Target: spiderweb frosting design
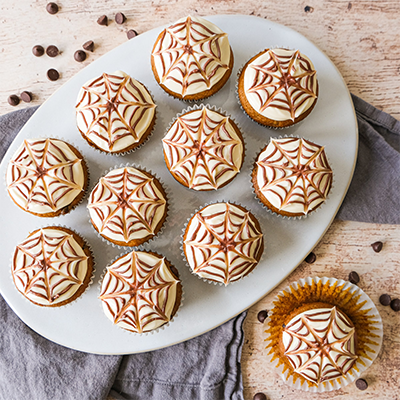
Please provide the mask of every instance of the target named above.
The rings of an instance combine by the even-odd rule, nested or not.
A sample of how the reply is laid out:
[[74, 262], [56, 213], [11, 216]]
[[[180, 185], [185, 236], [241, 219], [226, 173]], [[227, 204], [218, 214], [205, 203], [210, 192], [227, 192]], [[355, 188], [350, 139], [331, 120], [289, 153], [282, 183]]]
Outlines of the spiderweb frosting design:
[[140, 83], [121, 71], [117, 71], [112, 74], [105, 74], [88, 82], [81, 88], [78, 98], [76, 107], [77, 125], [82, 135], [100, 149], [109, 152], [120, 152], [141, 141], [142, 137], [147, 131], [153, 122], [155, 114], [155, 105], [147, 89]]
[[126, 167], [111, 171], [106, 176], [102, 177], [90, 195], [88, 207], [92, 223], [100, 234], [107, 239], [121, 242], [127, 245], [133, 240], [145, 241], [154, 235], [158, 226], [164, 215], [166, 208], [166, 200], [161, 190], [157, 187], [155, 178], [133, 167]]
[[6, 179], [9, 193], [12, 199], [23, 209], [30, 212], [40, 214], [55, 213], [70, 204], [84, 191], [85, 181], [85, 176], [81, 158], [76, 155], [68, 144], [60, 140], [52, 139], [38, 139], [34, 140], [26, 140], [14, 155], [8, 166]]
[[243, 209], [229, 203], [217, 203], [206, 207], [196, 214], [190, 221], [186, 230], [184, 242], [184, 249], [188, 263], [194, 272], [203, 278], [227, 284], [241, 278], [251, 271], [258, 263], [263, 251], [263, 236], [252, 215]]
[[108, 318], [121, 328], [137, 333], [141, 333], [153, 330], [170, 321], [177, 299], [179, 281], [171, 273], [165, 263], [165, 259], [146, 252], [133, 252], [120, 258], [108, 268], [102, 283], [100, 298], [103, 303], [103, 309]]
[[284, 138], [282, 139], [272, 139], [265, 149], [260, 154], [257, 161], [256, 185], [262, 196], [277, 209], [294, 214], [306, 214], [325, 201], [331, 188], [333, 175], [324, 151], [323, 147], [304, 139], [292, 138]]
[[163, 140], [164, 152], [167, 165], [174, 177], [186, 186], [195, 190], [210, 190], [217, 189], [235, 177], [242, 165], [244, 148], [242, 139], [238, 135], [230, 118], [202, 106], [202, 109], [189, 112], [179, 117], [172, 126]]
[[285, 353], [294, 369], [299, 374], [303, 376], [308, 380], [316, 384], [343, 376], [351, 369], [357, 360], [355, 338], [355, 330], [352, 324], [346, 316], [335, 307], [330, 309], [326, 308], [309, 310], [298, 315], [290, 321], [283, 331], [283, 341]]
[[12, 274], [14, 282], [18, 290], [26, 297], [33, 302], [45, 306], [52, 306], [69, 299], [77, 292], [83, 283], [88, 272], [88, 257], [84, 252], [82, 248], [76, 241], [72, 234], [58, 229], [44, 228], [35, 232], [23, 242], [17, 246], [13, 257]]
[[231, 58], [231, 52], [227, 34], [223, 32], [216, 26], [205, 19], [194, 17], [186, 17], [163, 31], [153, 49], [152, 56], [152, 64], [158, 76], [159, 83], [171, 91], [183, 97], [207, 91], [222, 79], [228, 69]]
[[318, 91], [318, 84], [316, 76], [316, 72], [312, 63], [309, 59], [298, 51], [287, 50], [283, 49], [275, 49], [266, 51], [249, 64], [245, 70], [244, 77], [244, 90], [247, 98], [254, 110], [268, 118], [277, 121], [294, 120], [311, 107], [316, 100]]

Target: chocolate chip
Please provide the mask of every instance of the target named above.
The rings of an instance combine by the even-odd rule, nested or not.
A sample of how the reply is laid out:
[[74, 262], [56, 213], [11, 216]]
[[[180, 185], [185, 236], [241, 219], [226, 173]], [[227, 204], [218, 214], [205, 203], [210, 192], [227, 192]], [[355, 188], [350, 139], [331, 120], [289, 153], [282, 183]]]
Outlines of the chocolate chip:
[[383, 244], [381, 241], [378, 241], [371, 244], [371, 246], [376, 253], [378, 253], [382, 250]]
[[400, 299], [393, 299], [390, 304], [391, 309], [397, 312], [400, 311]]
[[357, 379], [356, 382], [356, 386], [359, 390], [363, 390], [362, 391], [367, 389], [368, 387], [368, 383], [363, 379]]
[[379, 299], [380, 303], [385, 306], [386, 306], [390, 305], [391, 301], [391, 296], [387, 294], [382, 294]]
[[256, 393], [253, 398], [253, 400], [267, 400], [267, 398], [265, 394], [261, 392], [257, 393]]
[[48, 13], [53, 15], [57, 13], [59, 10], [59, 8], [57, 4], [53, 2], [51, 2], [47, 4], [46, 9]]
[[17, 106], [19, 104], [20, 100], [18, 96], [16, 95], [10, 95], [8, 98], [8, 103], [13, 106]]
[[357, 272], [353, 271], [351, 272], [350, 273], [348, 279], [350, 282], [350, 283], [354, 284], [358, 284], [360, 280], [360, 278]]
[[85, 61], [86, 57], [86, 53], [82, 50], [77, 50], [74, 54], [74, 58], [77, 62], [81, 62]]
[[102, 16], [98, 18], [97, 23], [100, 25], [104, 26], [108, 26], [108, 19], [106, 15], [102, 15]]
[[311, 252], [305, 259], [305, 262], [311, 264], [312, 264], [316, 261], [316, 257], [315, 253]]
[[265, 310], [263, 310], [258, 313], [257, 318], [259, 322], [264, 323], [265, 320], [268, 316], [268, 312]]
[[47, 76], [49, 80], [54, 81], [58, 80], [59, 78], [59, 72], [57, 70], [53, 69], [49, 69], [47, 72]]
[[40, 57], [44, 54], [45, 50], [44, 50], [43, 46], [39, 45], [35, 45], [32, 49], [33, 56], [34, 54], [36, 57]]
[[138, 34], [135, 30], [131, 29], [132, 30], [127, 31], [127, 35], [128, 39], [131, 39], [137, 36]]
[[59, 50], [55, 45], [51, 45], [46, 48], [46, 54], [50, 57], [55, 57], [59, 54]]
[[31, 93], [27, 91], [23, 91], [20, 95], [21, 99], [25, 102], [28, 103], [32, 101], [32, 95]]
[[88, 51], [93, 52], [94, 48], [94, 43], [91, 39], [90, 41], [85, 42], [82, 47], [83, 47], [84, 50]]
[[314, 10], [314, 8], [309, 6], [306, 6], [304, 9], [305, 12], [313, 12]]
[[126, 21], [126, 18], [124, 14], [119, 12], [115, 15], [115, 21], [116, 23], [121, 25], [122, 24]]

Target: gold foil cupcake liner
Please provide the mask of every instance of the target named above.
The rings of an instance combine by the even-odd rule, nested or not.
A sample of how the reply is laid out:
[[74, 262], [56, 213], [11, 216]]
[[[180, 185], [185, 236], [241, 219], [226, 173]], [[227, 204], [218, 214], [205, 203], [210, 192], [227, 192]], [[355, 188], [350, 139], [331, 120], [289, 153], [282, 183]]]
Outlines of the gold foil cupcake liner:
[[[276, 297], [272, 300], [273, 306], [264, 322], [266, 350], [268, 350], [267, 359], [273, 364], [285, 383], [293, 388], [309, 392], [326, 392], [342, 388], [359, 378], [364, 371], [371, 365], [378, 355], [381, 349], [383, 337], [383, 327], [380, 315], [375, 305], [367, 294], [363, 290], [347, 281], [324, 277], [309, 277], [293, 283], [278, 293]], [[322, 302], [336, 306], [349, 317], [355, 327], [357, 338], [357, 360], [353, 367], [342, 377], [322, 382], [317, 385], [307, 380], [302, 376], [294, 372], [289, 361], [280, 353], [279, 342], [282, 324], [290, 312], [306, 303]]]

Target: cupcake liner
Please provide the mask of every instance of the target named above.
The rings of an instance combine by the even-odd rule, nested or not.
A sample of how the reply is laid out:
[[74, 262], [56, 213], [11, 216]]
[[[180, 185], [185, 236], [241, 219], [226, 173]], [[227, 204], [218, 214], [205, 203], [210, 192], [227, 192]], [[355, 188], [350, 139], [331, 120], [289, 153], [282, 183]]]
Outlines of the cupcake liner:
[[104, 316], [114, 327], [120, 331], [122, 331], [126, 334], [130, 335], [139, 336], [139, 337], [144, 336], [153, 335], [158, 333], [166, 328], [170, 326], [171, 322], [176, 319], [181, 309], [184, 302], [184, 295], [185, 297], [184, 289], [181, 278], [179, 278], [180, 284], [181, 282], [182, 291], [180, 304], [176, 312], [172, 318], [168, 322], [157, 328], [150, 331], [141, 333], [130, 331], [119, 326], [113, 323], [105, 314], [103, 308], [103, 302], [99, 298], [101, 292], [102, 284], [104, 278], [108, 270], [106, 269], [110, 266], [120, 258], [134, 251], [149, 252], [153, 252], [161, 257], [165, 257], [157, 252], [145, 249], [143, 246], [137, 246], [133, 251], [133, 249], [125, 253], [122, 253], [112, 259], [112, 260], [103, 271], [101, 275], [97, 284], [99, 296], [98, 295], [99, 303], [100, 307]]
[[[311, 392], [325, 392], [340, 389], [359, 378], [364, 371], [371, 365], [381, 350], [383, 335], [383, 327], [380, 315], [375, 305], [366, 293], [357, 286], [345, 281], [334, 278], [309, 277], [293, 283], [278, 293], [272, 301], [274, 305], [267, 318], [264, 322], [265, 334], [266, 349], [268, 350], [267, 359], [275, 366], [285, 383], [293, 388]], [[367, 325], [368, 334], [361, 335], [358, 330], [358, 347], [357, 351], [358, 359], [346, 376], [323, 382], [317, 385], [310, 382], [301, 376], [292, 372], [289, 366], [279, 359], [280, 353], [276, 348], [280, 333], [275, 330], [287, 315], [281, 315], [285, 312], [283, 309], [277, 313], [277, 308], [285, 302], [285, 310], [289, 307], [293, 310], [293, 301], [304, 304], [312, 302], [327, 302], [331, 304], [335, 303], [352, 320], [355, 325], [360, 324]]]

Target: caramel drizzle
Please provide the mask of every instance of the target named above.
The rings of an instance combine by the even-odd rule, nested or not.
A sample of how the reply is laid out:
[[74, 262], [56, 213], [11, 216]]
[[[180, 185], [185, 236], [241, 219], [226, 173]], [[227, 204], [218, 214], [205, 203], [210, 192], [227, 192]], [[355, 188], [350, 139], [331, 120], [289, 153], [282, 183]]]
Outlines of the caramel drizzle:
[[[148, 103], [142, 92], [144, 89], [132, 79], [128, 76], [112, 75], [104, 73], [103, 75], [93, 81], [88, 85], [83, 87], [83, 93], [81, 98], [76, 105], [76, 110], [81, 116], [85, 126], [85, 131], [80, 130], [83, 135], [89, 138], [95, 136], [102, 140], [106, 149], [112, 151], [116, 143], [126, 137], [132, 137], [132, 143], [138, 142], [146, 129], [137, 130], [138, 125], [145, 116], [148, 111], [152, 111], [155, 107], [155, 103]], [[133, 96], [134, 100], [130, 100]]]
[[165, 263], [164, 258], [160, 259], [155, 265], [150, 265], [140, 259], [140, 253], [131, 252], [108, 268], [102, 286], [102, 290], [99, 298], [104, 302], [109, 312], [112, 316], [115, 324], [125, 323], [130, 328], [124, 328], [139, 333], [145, 332], [147, 326], [155, 321], [160, 320], [162, 324], [170, 320], [169, 316], [166, 309], [171, 289], [177, 285], [178, 281], [174, 279], [168, 280], [163, 278], [161, 270]]
[[[243, 213], [233, 205], [226, 203], [226, 207], [225, 211], [205, 216], [206, 209], [197, 214], [191, 224], [196, 223], [197, 225], [191, 236], [186, 238], [184, 243], [186, 251], [192, 255], [193, 263], [192, 268], [195, 273], [203, 272], [219, 281], [223, 281], [225, 285], [242, 277], [247, 271], [251, 270], [258, 261], [254, 256], [259, 253], [262, 242], [262, 233], [258, 231], [248, 212]], [[224, 219], [222, 223], [214, 223], [213, 219], [221, 216], [224, 215]], [[201, 257], [197, 257], [196, 250], [201, 252]], [[240, 222], [234, 223], [232, 218], [237, 218]], [[223, 264], [222, 268], [219, 264]]]
[[[269, 57], [267, 61], [261, 64], [251, 64], [248, 66], [256, 71], [254, 79], [247, 92], [256, 94], [260, 104], [259, 112], [262, 113], [268, 106], [282, 110], [288, 111], [290, 115], [290, 119], [294, 121], [296, 117], [296, 110], [300, 108], [303, 104], [311, 98], [316, 98], [317, 87], [316, 76], [316, 72], [308, 60], [303, 57], [298, 50], [289, 56], [276, 55], [272, 49], [267, 52]], [[281, 92], [285, 98], [276, 98]]]
[[[256, 162], [262, 173], [262, 179], [260, 189], [262, 193], [272, 192], [279, 198], [280, 202], [279, 209], [285, 209], [286, 206], [297, 203], [304, 205], [304, 213], [306, 214], [318, 204], [325, 201], [331, 187], [333, 174], [324, 151], [324, 147], [315, 144], [304, 139], [290, 138], [278, 140], [271, 140], [270, 146], [275, 146], [274, 150], [265, 158], [260, 159]], [[292, 150], [287, 149], [285, 146], [293, 143], [298, 141], [298, 147]], [[268, 179], [267, 170], [272, 173], [272, 177]], [[280, 155], [278, 159], [274, 159], [278, 153]], [[283, 197], [281, 191], [286, 194]]]
[[243, 145], [240, 139], [231, 135], [229, 131], [233, 129], [230, 124], [230, 119], [219, 114], [221, 121], [212, 117], [212, 113], [204, 106], [198, 118], [194, 118], [192, 113], [179, 117], [163, 141], [171, 171], [175, 172], [185, 183], [190, 189], [201, 190], [209, 187], [216, 189], [226, 181], [226, 174], [231, 171], [236, 175], [240, 169], [242, 158], [234, 161], [234, 153], [237, 147], [243, 152]]
[[[182, 86], [181, 94], [185, 97], [188, 87], [192, 84], [203, 82], [209, 89], [212, 85], [212, 79], [220, 68], [226, 70], [230, 67], [222, 61], [222, 57], [220, 45], [220, 39], [227, 37], [227, 33], [215, 33], [204, 25], [188, 17], [185, 21], [171, 26], [163, 31], [156, 50], [152, 52], [152, 57], [160, 57], [162, 68], [160, 79], [161, 83], [171, 80]], [[182, 80], [180, 80], [171, 75], [176, 71]], [[201, 33], [199, 29], [203, 29], [207, 33]], [[169, 41], [169, 45], [164, 50], [164, 46]]]
[[62, 151], [61, 147], [57, 145], [55, 140], [50, 139], [32, 141], [30, 140], [24, 140], [24, 145], [20, 152], [11, 160], [11, 182], [8, 186], [9, 193], [13, 198], [13, 192], [18, 193], [25, 201], [24, 207], [28, 210], [35, 204], [50, 207], [54, 212], [60, 208], [59, 204], [67, 194], [72, 191], [76, 191], [74, 198], [83, 190], [83, 187], [77, 183], [74, 174], [74, 168], [75, 164], [81, 164], [82, 160], [76, 157], [73, 161]]

